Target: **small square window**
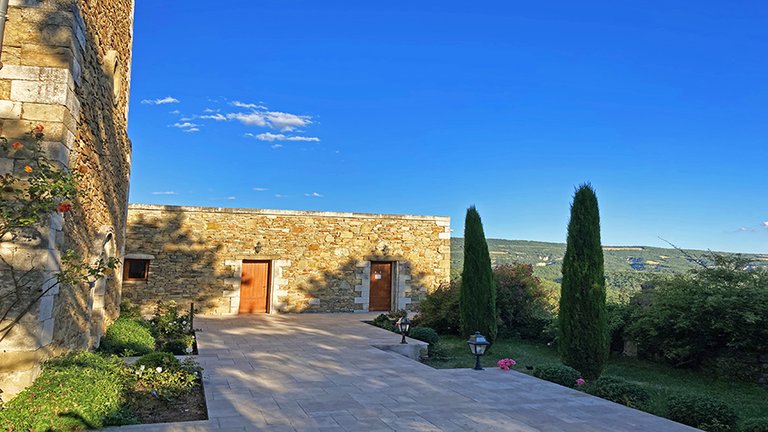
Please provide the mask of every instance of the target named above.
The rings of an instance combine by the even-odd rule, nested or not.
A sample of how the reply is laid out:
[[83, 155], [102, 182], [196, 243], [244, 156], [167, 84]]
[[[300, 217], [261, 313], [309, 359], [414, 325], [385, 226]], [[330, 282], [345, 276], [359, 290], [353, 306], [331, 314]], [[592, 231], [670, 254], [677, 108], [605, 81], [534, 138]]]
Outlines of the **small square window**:
[[127, 257], [124, 261], [124, 267], [123, 280], [128, 281], [146, 281], [148, 278], [148, 273], [150, 260], [146, 259], [129, 259]]

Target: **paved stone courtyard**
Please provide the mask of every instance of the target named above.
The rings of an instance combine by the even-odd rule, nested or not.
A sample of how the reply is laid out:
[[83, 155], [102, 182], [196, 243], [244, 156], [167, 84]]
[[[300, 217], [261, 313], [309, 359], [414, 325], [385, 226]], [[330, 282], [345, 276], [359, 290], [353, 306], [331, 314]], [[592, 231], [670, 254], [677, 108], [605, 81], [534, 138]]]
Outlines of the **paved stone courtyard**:
[[372, 344], [398, 342], [399, 336], [360, 322], [376, 315], [346, 314], [305, 314], [301, 315], [256, 315], [197, 319], [199, 355], [198, 360], [205, 369], [204, 381], [209, 417], [208, 421], [120, 427], [117, 431], [479, 431], [519, 431], [523, 432], [640, 431], [660, 432], [691, 431], [695, 429], [597, 398], [516, 372], [493, 369], [478, 371], [467, 369], [437, 370], [397, 354], [373, 348]]

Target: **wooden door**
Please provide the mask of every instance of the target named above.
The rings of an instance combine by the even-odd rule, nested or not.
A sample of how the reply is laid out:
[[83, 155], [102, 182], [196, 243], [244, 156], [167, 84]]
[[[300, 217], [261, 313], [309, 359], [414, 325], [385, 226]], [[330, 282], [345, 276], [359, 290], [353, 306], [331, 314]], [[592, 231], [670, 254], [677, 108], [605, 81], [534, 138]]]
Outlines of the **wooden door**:
[[391, 307], [392, 275], [392, 262], [371, 262], [370, 285], [370, 296], [369, 311], [390, 311]]
[[269, 297], [270, 265], [269, 261], [244, 261], [242, 264], [242, 273], [240, 293], [240, 298], [239, 313], [243, 314], [248, 313], [268, 313]]

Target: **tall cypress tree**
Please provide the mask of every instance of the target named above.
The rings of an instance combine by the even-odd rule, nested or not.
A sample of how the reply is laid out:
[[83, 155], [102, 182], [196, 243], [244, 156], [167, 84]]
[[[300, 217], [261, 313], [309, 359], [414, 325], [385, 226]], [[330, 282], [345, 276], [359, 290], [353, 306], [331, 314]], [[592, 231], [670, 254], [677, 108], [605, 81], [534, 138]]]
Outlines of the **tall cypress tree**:
[[480, 216], [475, 207], [471, 206], [467, 211], [465, 222], [464, 245], [464, 256], [460, 296], [460, 317], [462, 333], [466, 336], [478, 331], [487, 337], [491, 342], [495, 340], [497, 333], [496, 288], [494, 283], [490, 257], [486, 240], [484, 233]]
[[567, 245], [562, 267], [562, 279], [559, 318], [559, 339], [558, 344], [562, 362], [581, 372], [586, 379], [598, 379], [606, 364], [608, 357], [608, 344], [605, 303], [606, 296], [603, 253], [601, 244], [598, 202], [595, 192], [590, 184], [583, 184], [576, 189], [571, 207], [571, 215], [568, 227]]

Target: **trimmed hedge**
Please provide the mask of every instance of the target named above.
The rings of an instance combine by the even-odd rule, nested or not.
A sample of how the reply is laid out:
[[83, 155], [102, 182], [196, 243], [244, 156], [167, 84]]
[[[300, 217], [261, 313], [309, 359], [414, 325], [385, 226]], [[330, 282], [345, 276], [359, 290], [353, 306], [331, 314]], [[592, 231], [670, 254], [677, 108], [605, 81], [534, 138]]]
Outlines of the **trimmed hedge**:
[[646, 390], [641, 386], [615, 377], [602, 377], [597, 380], [588, 384], [586, 390], [589, 394], [633, 408], [638, 408], [650, 400], [650, 396]]
[[542, 379], [564, 386], [572, 388], [576, 385], [576, 380], [581, 377], [581, 374], [576, 370], [568, 366], [562, 365], [546, 365], [542, 366], [537, 366], [532, 374], [536, 377]]
[[105, 335], [101, 340], [99, 351], [110, 354], [122, 354], [127, 351], [135, 355], [142, 355], [153, 351], [155, 347], [156, 342], [150, 331], [142, 322], [131, 319], [122, 318], [118, 318], [113, 324], [108, 327]]
[[0, 429], [11, 432], [32, 431], [47, 431], [78, 430], [98, 428], [107, 425], [106, 418], [113, 417], [118, 413], [124, 402], [123, 395], [130, 378], [126, 375], [121, 361], [116, 358], [108, 358], [92, 353], [84, 352], [58, 358], [45, 363], [41, 374], [30, 387], [20, 393], [6, 405], [6, 409], [0, 411]]
[[414, 327], [410, 332], [410, 337], [428, 343], [430, 347], [438, 343], [440, 338], [436, 331], [434, 329], [427, 327]]
[[682, 394], [670, 398], [668, 404], [668, 418], [675, 421], [701, 429], [708, 432], [722, 432], [735, 431], [738, 420], [738, 416], [734, 409], [727, 404], [715, 398], [694, 395]]

